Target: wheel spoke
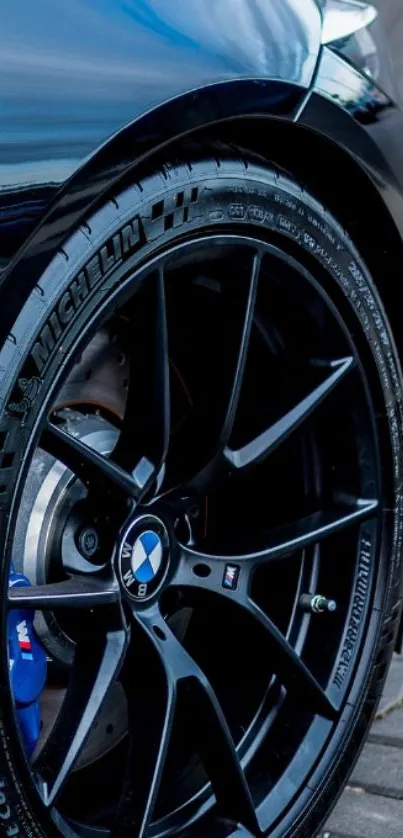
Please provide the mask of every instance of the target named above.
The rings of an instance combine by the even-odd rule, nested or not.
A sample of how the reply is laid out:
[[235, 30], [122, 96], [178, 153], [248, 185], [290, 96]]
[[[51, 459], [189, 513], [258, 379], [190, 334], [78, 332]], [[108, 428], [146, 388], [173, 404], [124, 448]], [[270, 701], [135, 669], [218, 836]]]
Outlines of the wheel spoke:
[[122, 629], [103, 634], [92, 630], [86, 631], [77, 644], [74, 662], [66, 695], [60, 712], [44, 746], [34, 763], [33, 767], [43, 780], [42, 793], [45, 804], [50, 807], [60, 793], [70, 774], [92, 727], [100, 711], [109, 689], [116, 679], [123, 661], [127, 644], [127, 632]]
[[221, 451], [228, 441], [233, 428], [240, 397], [248, 353], [255, 308], [258, 284], [261, 266], [261, 254], [256, 252], [253, 261], [243, 328], [241, 337], [240, 346], [230, 398], [219, 442], [219, 450]]
[[[143, 838], [147, 835], [161, 784], [174, 720], [177, 695], [177, 686], [174, 678], [162, 666], [156, 666], [147, 653], [143, 659], [144, 666], [139, 662], [138, 647], [130, 657], [130, 668], [123, 679], [128, 703], [130, 745], [123, 788], [112, 833], [112, 838], [127, 838], [134, 835]], [[140, 682], [133, 677], [133, 671], [144, 671]]]
[[[272, 534], [270, 543], [265, 550], [254, 553], [231, 556], [204, 554], [190, 547], [181, 545], [181, 559], [171, 584], [180, 588], [194, 589], [195, 593], [200, 596], [202, 591], [224, 597], [240, 607], [264, 629], [276, 660], [277, 674], [284, 685], [300, 693], [313, 711], [331, 719], [335, 717], [335, 709], [318, 683], [293, 648], [271, 620], [251, 599], [250, 592], [252, 572], [257, 565], [280, 559], [309, 544], [315, 543], [342, 529], [374, 516], [378, 507], [377, 501], [358, 501], [352, 509], [347, 507], [317, 513]], [[236, 579], [233, 587], [226, 587], [226, 573], [231, 566], [235, 569]]]
[[8, 608], [50, 610], [61, 608], [86, 609], [112, 604], [120, 601], [120, 591], [118, 585], [111, 582], [84, 575], [74, 577], [61, 582], [29, 586], [17, 586], [8, 589]]
[[235, 823], [240, 823], [255, 836], [261, 833], [249, 786], [242, 768], [229, 727], [216, 695], [211, 685], [203, 675], [192, 682], [189, 694], [189, 715], [196, 719], [195, 732], [196, 746], [212, 785], [220, 813]]
[[[226, 476], [228, 472], [228, 465], [222, 455], [230, 438], [236, 418], [248, 355], [254, 316], [262, 256], [261, 252], [256, 252], [253, 257], [248, 277], [239, 282], [239, 277], [228, 283], [226, 289], [228, 307], [231, 315], [228, 319], [231, 323], [230, 338], [226, 338], [225, 347], [218, 349], [219, 355], [213, 366], [203, 366], [203, 375], [199, 385], [203, 390], [205, 397], [196, 407], [191, 421], [187, 424], [185, 432], [177, 439], [173, 441], [168, 462], [168, 470], [172, 488], [167, 494], [176, 501], [185, 484], [188, 492], [201, 492], [216, 477], [222, 466]], [[192, 476], [177, 473], [177, 463], [183, 458], [183, 450], [193, 449], [201, 428], [204, 428], [203, 438], [208, 440], [205, 450], [204, 466], [197, 465]], [[215, 397], [209, 402], [209, 394], [213, 391]]]
[[134, 468], [140, 457], [145, 454], [156, 467], [157, 472], [165, 460], [168, 452], [170, 432], [170, 383], [167, 321], [164, 277], [162, 267], [154, 277], [150, 279], [142, 291], [144, 295], [145, 311], [135, 320], [128, 341], [131, 359], [129, 385], [122, 431], [114, 451], [111, 456], [116, 463]]
[[[209, 560], [207, 556], [205, 564], [201, 553], [198, 561], [194, 564], [194, 553], [185, 549], [184, 556], [172, 583], [181, 587], [195, 588], [198, 595], [202, 591], [223, 597], [244, 610], [244, 615], [258, 622], [265, 631], [271, 654], [276, 665], [276, 672], [282, 684], [298, 693], [312, 711], [332, 720], [335, 716], [335, 710], [324, 691], [293, 648], [271, 620], [251, 598], [249, 592], [253, 563], [245, 562], [243, 567], [238, 566], [238, 575], [235, 589], [229, 589], [224, 586], [225, 571], [230, 561], [226, 558]], [[211, 571], [208, 575], [196, 576], [193, 567], [199, 568], [201, 563]], [[192, 558], [189, 562], [190, 554]]]
[[47, 452], [62, 462], [87, 486], [92, 487], [104, 484], [111, 485], [138, 502], [146, 492], [155, 474], [155, 469], [150, 461], [142, 456], [131, 474], [125, 471], [111, 459], [102, 455], [75, 437], [49, 422], [41, 435], [41, 445]]
[[264, 459], [271, 453], [294, 431], [301, 425], [335, 388], [353, 366], [354, 362], [352, 356], [332, 364], [333, 371], [330, 376], [301, 401], [283, 417], [249, 443], [237, 450], [233, 450], [226, 446], [224, 455], [229, 464], [236, 469], [241, 469], [251, 465], [256, 465]]
[[[142, 685], [133, 685], [133, 694], [144, 709], [144, 716], [140, 714], [137, 704], [135, 718], [141, 718], [141, 730], [136, 730], [133, 741], [133, 764], [131, 770], [130, 788], [125, 792], [119, 818], [113, 834], [116, 838], [136, 834], [142, 837], [146, 836], [160, 783], [171, 730], [177, 692], [186, 686], [183, 692], [187, 705], [187, 716], [198, 719], [195, 732], [195, 746], [204, 765], [212, 785], [220, 813], [234, 822], [242, 824], [256, 835], [260, 833], [251, 794], [238, 757], [227, 722], [211, 684], [194, 660], [177, 639], [157, 609], [153, 608], [151, 613], [144, 613], [136, 618], [139, 622], [160, 659], [161, 668], [164, 673], [164, 689], [154, 681], [141, 695]], [[142, 753], [147, 766], [143, 768]], [[151, 672], [147, 666], [147, 678]], [[163, 710], [160, 709], [163, 695]]]
[[274, 668], [282, 684], [294, 692], [302, 704], [313, 712], [331, 720], [337, 719], [337, 710], [328, 698], [325, 692], [302, 660], [284, 636], [264, 612], [248, 597], [247, 608], [249, 612], [258, 622], [267, 633], [273, 653]]
[[335, 534], [356, 524], [372, 518], [376, 515], [379, 507], [378, 500], [360, 500], [351, 505], [342, 505], [326, 510], [319, 511], [283, 527], [280, 527], [273, 531], [271, 539], [266, 550], [257, 552], [254, 556], [256, 563], [279, 560], [309, 545], [321, 542]]
[[[338, 532], [375, 516], [379, 507], [378, 500], [358, 500], [352, 505], [342, 505], [316, 512], [290, 524], [276, 529], [266, 538], [267, 546], [263, 549], [253, 552], [234, 555], [227, 555], [205, 554], [191, 547], [181, 546], [183, 558], [194, 565], [203, 564], [219, 563], [221, 575], [225, 564], [238, 563], [263, 564], [282, 559], [311, 544], [317, 543], [333, 535]], [[194, 584], [198, 586], [204, 582], [194, 576]]]

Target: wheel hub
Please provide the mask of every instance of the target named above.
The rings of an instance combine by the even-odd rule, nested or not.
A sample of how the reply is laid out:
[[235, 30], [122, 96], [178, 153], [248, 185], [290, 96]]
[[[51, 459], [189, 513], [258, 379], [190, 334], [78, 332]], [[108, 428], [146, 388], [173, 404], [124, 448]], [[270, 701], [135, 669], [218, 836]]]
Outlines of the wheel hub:
[[134, 599], [140, 601], [149, 600], [159, 589], [167, 573], [169, 564], [169, 539], [167, 530], [163, 522], [155, 516], [149, 515], [136, 518], [130, 522], [123, 534], [118, 552], [118, 573], [124, 592]]

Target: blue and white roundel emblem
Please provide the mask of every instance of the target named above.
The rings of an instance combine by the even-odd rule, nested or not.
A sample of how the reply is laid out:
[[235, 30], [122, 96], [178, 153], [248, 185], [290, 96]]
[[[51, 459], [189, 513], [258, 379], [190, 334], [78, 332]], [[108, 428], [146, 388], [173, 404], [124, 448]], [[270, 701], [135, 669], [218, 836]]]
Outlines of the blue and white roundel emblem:
[[150, 597], [156, 592], [164, 578], [169, 562], [169, 538], [167, 530], [163, 522], [155, 516], [148, 515], [135, 519], [126, 531], [119, 552], [119, 564], [120, 576], [126, 592], [136, 599], [143, 600]]
[[140, 535], [134, 542], [131, 561], [132, 572], [137, 582], [142, 583], [148, 583], [152, 581], [158, 573], [161, 566], [163, 555], [163, 550], [161, 540], [157, 534], [151, 530], [147, 530]]

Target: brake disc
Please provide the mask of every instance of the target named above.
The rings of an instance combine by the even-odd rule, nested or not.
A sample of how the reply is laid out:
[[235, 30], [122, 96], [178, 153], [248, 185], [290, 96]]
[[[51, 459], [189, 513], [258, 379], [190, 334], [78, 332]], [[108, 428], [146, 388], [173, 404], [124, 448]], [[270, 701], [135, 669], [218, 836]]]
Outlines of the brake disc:
[[[44, 584], [53, 575], [79, 569], [86, 560], [79, 552], [71, 528], [65, 526], [73, 509], [86, 495], [85, 488], [64, 465], [39, 448], [35, 453], [21, 500], [13, 548], [13, 565], [17, 576], [34, 584]], [[107, 419], [115, 417], [118, 422], [124, 411], [128, 374], [127, 362], [116, 341], [105, 332], [100, 332], [81, 356], [59, 396], [60, 409], [58, 413], [65, 429], [102, 454], [107, 454], [113, 449], [119, 430]], [[120, 684], [115, 684], [77, 762], [76, 769], [84, 767], [102, 756], [119, 743], [127, 730], [127, 712], [125, 696]], [[23, 736], [29, 753], [36, 746], [35, 754], [42, 749], [61, 707], [66, 690], [58, 684], [47, 683], [40, 697], [40, 705], [36, 710], [37, 684], [41, 687], [38, 667], [32, 665], [27, 679], [35, 693], [35, 701], [31, 702], [30, 727], [26, 729], [20, 719]], [[52, 612], [37, 612], [34, 621], [34, 637], [38, 639], [50, 664], [56, 664], [60, 672], [65, 671], [67, 681], [75, 650], [74, 641]], [[35, 712], [40, 713], [41, 731], [38, 743], [34, 738], [36, 719]], [[18, 637], [14, 626], [9, 628], [10, 638]], [[17, 700], [19, 681], [12, 686]], [[19, 666], [25, 662], [18, 659]]]

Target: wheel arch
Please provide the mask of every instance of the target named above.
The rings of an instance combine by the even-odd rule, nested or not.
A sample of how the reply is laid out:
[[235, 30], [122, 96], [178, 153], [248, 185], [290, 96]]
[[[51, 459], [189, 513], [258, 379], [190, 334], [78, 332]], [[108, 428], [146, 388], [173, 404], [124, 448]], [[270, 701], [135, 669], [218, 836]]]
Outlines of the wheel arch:
[[[256, 130], [256, 118], [243, 118], [217, 126], [211, 139], [232, 143], [242, 148], [245, 153], [257, 154], [271, 165], [276, 165], [287, 172], [324, 204], [347, 231], [363, 257], [378, 287], [393, 330], [400, 357], [403, 358], [403, 337], [399, 312], [400, 296], [400, 266], [403, 262], [403, 240], [394, 216], [385, 199], [385, 191], [380, 190], [379, 185], [356, 157], [338, 143], [321, 133], [298, 123], [273, 118], [259, 119], [259, 130]], [[397, 191], [394, 196], [403, 213], [402, 195]]]
[[[239, 78], [233, 80], [207, 84], [155, 104], [148, 110], [136, 114], [134, 101], [131, 119], [120, 127], [84, 159], [71, 159], [67, 173], [63, 165], [55, 165], [53, 173], [54, 183], [42, 184], [42, 190], [46, 187], [47, 197], [28, 233], [20, 236], [20, 240], [9, 254], [0, 280], [9, 275], [21, 260], [39, 258], [43, 264], [50, 259], [65, 237], [69, 235], [85, 216], [96, 208], [106, 195], [117, 188], [141, 166], [146, 165], [150, 169], [152, 159], [160, 152], [169, 155], [169, 149], [187, 136], [210, 129], [218, 122], [259, 113], [267, 117], [280, 116], [287, 120], [294, 120], [307, 95], [307, 88], [278, 79], [256, 78]], [[20, 200], [26, 200], [32, 189], [23, 187]], [[18, 206], [18, 192], [13, 192], [13, 204]], [[3, 185], [0, 178], [0, 190]]]
[[[275, 165], [287, 171], [320, 200], [346, 229], [361, 253], [380, 288], [399, 350], [403, 354], [403, 337], [399, 337], [400, 326], [396, 306], [399, 289], [393, 277], [403, 258], [403, 242], [393, 216], [378, 187], [357, 157], [324, 134], [296, 121], [307, 97], [306, 91], [293, 85], [272, 81], [240, 80], [201, 89], [179, 99], [172, 100], [119, 131], [79, 168], [56, 195], [45, 217], [0, 278], [0, 302], [9, 287], [9, 280], [13, 281], [13, 303], [17, 308], [21, 277], [28, 272], [36, 279], [61, 245], [86, 215], [129, 179], [146, 173], [163, 164], [170, 155], [184, 153], [189, 145], [207, 147], [210, 154], [212, 145], [222, 143], [242, 149], [245, 154], [257, 154], [269, 165]], [[10, 315], [10, 298], [7, 294], [7, 308]], [[228, 97], [229, 91], [238, 95]]]

